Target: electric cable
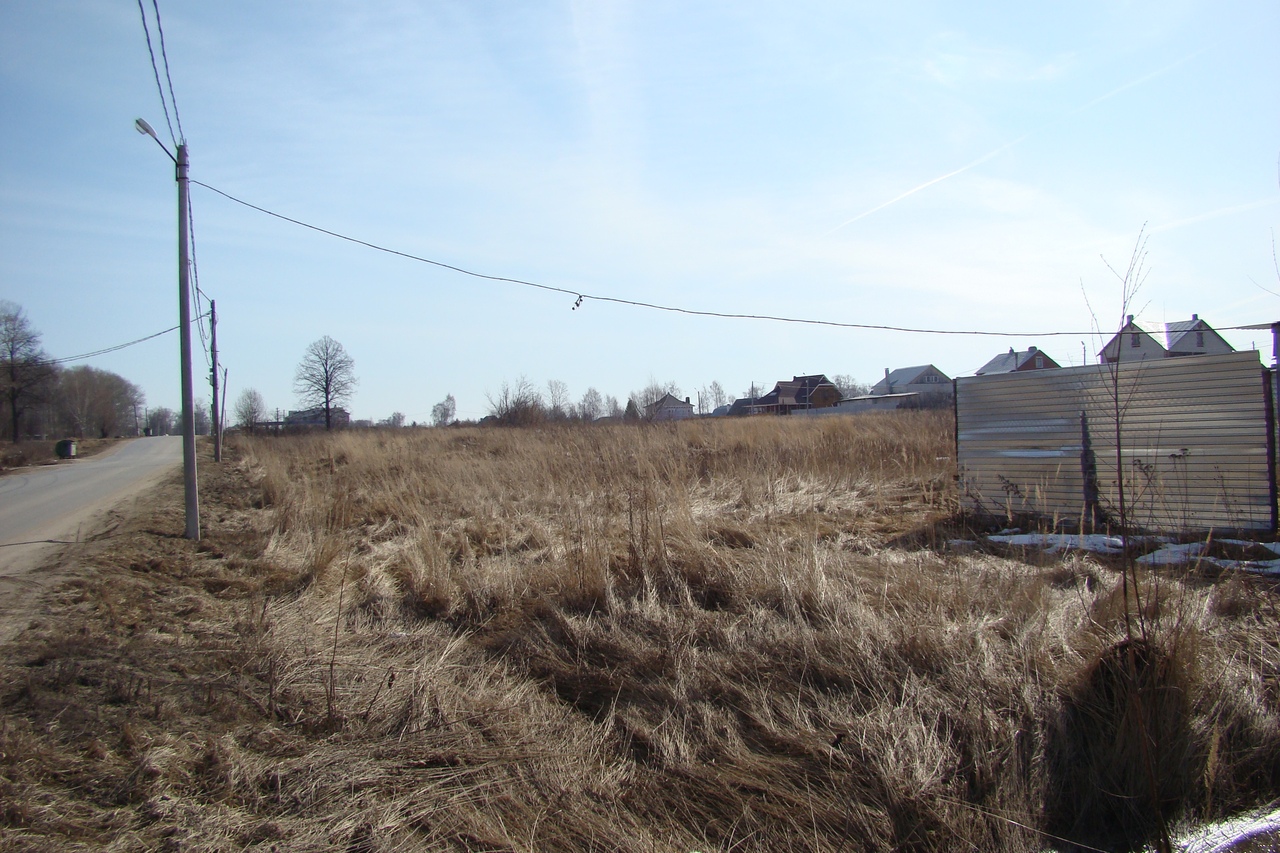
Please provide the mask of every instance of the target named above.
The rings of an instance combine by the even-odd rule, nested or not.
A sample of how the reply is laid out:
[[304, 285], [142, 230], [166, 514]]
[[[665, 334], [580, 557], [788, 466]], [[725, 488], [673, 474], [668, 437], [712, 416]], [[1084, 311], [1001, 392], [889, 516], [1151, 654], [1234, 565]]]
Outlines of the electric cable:
[[82, 354], [58, 358], [42, 360], [34, 363], [40, 365], [52, 365], [87, 359], [107, 354], [128, 348], [178, 330], [181, 323], [158, 332], [130, 341]]
[[244, 200], [213, 186], [194, 179], [190, 182], [209, 190], [231, 201], [259, 212], [304, 228], [388, 254], [446, 269], [480, 279], [519, 285], [574, 297], [573, 310], [579, 308], [587, 300], [686, 315], [729, 319], [756, 320], [852, 329], [953, 336], [1018, 337], [1041, 337], [1093, 335], [1093, 331], [1056, 331], [1016, 332], [919, 328], [882, 324], [856, 323], [762, 314], [750, 314], [693, 309], [637, 300], [593, 294], [516, 278], [480, 273], [451, 264], [383, 246], [308, 223], [276, 212]]
[[197, 315], [196, 324], [204, 354], [206, 366], [212, 371], [212, 362], [209, 345], [203, 320], [205, 314], [201, 301], [201, 297], [207, 302], [211, 301], [200, 287], [199, 280], [193, 208], [188, 195], [187, 211], [188, 225], [188, 238], [190, 254], [190, 261]]
[[138, 0], [138, 6], [140, 13], [148, 50], [160, 99], [173, 144], [177, 146], [177, 140], [169, 114], [168, 106], [160, 79], [158, 68], [155, 57], [144, 7], [142, 0]]
[[[192, 179], [190, 183], [203, 187], [231, 201], [264, 214], [307, 229], [384, 253], [431, 265], [480, 279], [519, 285], [574, 297], [573, 310], [579, 309], [588, 300], [687, 315], [731, 319], [755, 320], [850, 329], [953, 336], [1040, 338], [1070, 336], [1097, 336], [1100, 330], [1032, 331], [1008, 331], [945, 329], [900, 326], [888, 324], [855, 323], [761, 314], [736, 313], [694, 309], [630, 299], [592, 294], [562, 287], [515, 278], [483, 273], [384, 246], [305, 222], [254, 204], [204, 182]], [[1223, 330], [1243, 330], [1252, 326], [1219, 326]]]
[[174, 116], [178, 130], [178, 138], [185, 142], [185, 135], [183, 130], [167, 58], [164, 33], [158, 4], [158, 0], [152, 0], [161, 49], [162, 58], [165, 69], [165, 77], [168, 84], [169, 96], [173, 106]]

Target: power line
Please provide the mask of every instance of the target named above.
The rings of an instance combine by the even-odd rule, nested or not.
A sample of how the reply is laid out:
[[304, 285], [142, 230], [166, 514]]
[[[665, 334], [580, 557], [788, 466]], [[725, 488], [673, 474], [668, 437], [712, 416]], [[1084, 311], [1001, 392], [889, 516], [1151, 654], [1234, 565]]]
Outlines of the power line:
[[87, 359], [107, 354], [128, 348], [172, 332], [180, 328], [180, 324], [138, 339], [82, 354], [60, 358], [43, 360], [35, 363], [42, 365], [52, 365]]
[[173, 125], [170, 119], [168, 107], [163, 88], [161, 84], [158, 68], [155, 57], [144, 7], [142, 1], [138, 0], [138, 6], [140, 13], [148, 50], [158, 91], [172, 140], [177, 146], [177, 139], [174, 134]]
[[852, 329], [955, 336], [1015, 337], [1040, 337], [1094, 335], [1095, 331], [1056, 331], [1016, 332], [919, 328], [881, 324], [853, 323], [772, 315], [725, 312], [692, 309], [616, 297], [597, 295], [521, 279], [480, 273], [447, 263], [419, 256], [346, 235], [287, 216], [251, 203], [210, 185], [193, 179], [191, 183], [201, 186], [236, 203], [270, 216], [332, 237], [357, 244], [384, 253], [427, 264], [485, 280], [515, 284], [574, 297], [574, 310], [588, 300], [687, 315], [731, 319], [756, 320]]
[[157, 0], [152, 0], [160, 43], [163, 62], [165, 69], [165, 77], [168, 84], [169, 96], [174, 108], [174, 115], [178, 128], [178, 138], [185, 142], [185, 135], [182, 128], [178, 107], [171, 77], [165, 44], [165, 39]]
[[200, 301], [202, 297], [206, 302], [210, 301], [208, 296], [201, 290], [199, 281], [194, 220], [192, 206], [188, 197], [187, 210], [191, 269], [193, 281], [197, 312], [196, 323], [207, 366], [212, 370], [212, 363], [205, 328], [202, 321], [204, 316]]

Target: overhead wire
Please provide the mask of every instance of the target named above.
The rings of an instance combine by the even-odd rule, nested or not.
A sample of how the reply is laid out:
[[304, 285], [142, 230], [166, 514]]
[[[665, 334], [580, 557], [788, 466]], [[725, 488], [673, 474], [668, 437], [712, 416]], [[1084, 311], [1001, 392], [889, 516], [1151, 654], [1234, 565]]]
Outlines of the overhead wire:
[[164, 33], [158, 4], [158, 0], [152, 0], [161, 49], [162, 58], [165, 70], [165, 77], [168, 84], [169, 95], [173, 106], [174, 116], [178, 129], [178, 138], [185, 143], [185, 135], [183, 130], [167, 58]]
[[169, 113], [168, 105], [163, 87], [160, 80], [159, 72], [153, 48], [144, 6], [142, 0], [138, 0], [138, 5], [156, 84], [171, 137], [175, 146], [178, 144]]
[[180, 328], [180, 324], [155, 333], [130, 341], [86, 353], [65, 357], [43, 360], [35, 363], [42, 365], [53, 365], [88, 359], [125, 349], [143, 343], [174, 331]]
[[[164, 68], [164, 75], [168, 91], [168, 98], [161, 82], [144, 5], [142, 0], [137, 0], [154, 76], [173, 145], [185, 144], [185, 132], [182, 125], [168, 60], [166, 43], [158, 0], [152, 0], [152, 4]], [[192, 277], [196, 312], [195, 321], [206, 365], [212, 372], [212, 362], [209, 340], [211, 333], [206, 330], [202, 319], [210, 313], [205, 311], [202, 302], [212, 302], [200, 287], [199, 278], [194, 219], [189, 197], [186, 214], [188, 221], [188, 245], [190, 252], [190, 269]], [[173, 108], [173, 119], [177, 124], [176, 136], [169, 112], [170, 102]]]
[[693, 309], [651, 302], [595, 294], [516, 278], [483, 273], [384, 246], [315, 225], [254, 204], [206, 183], [194, 179], [190, 181], [231, 201], [264, 214], [307, 229], [384, 253], [427, 264], [484, 280], [513, 284], [574, 297], [573, 310], [581, 307], [587, 300], [686, 315], [730, 319], [755, 320], [852, 329], [955, 336], [1015, 337], [1042, 337], [1092, 335], [1094, 331], [1018, 331], [962, 330], [899, 326], [886, 324], [855, 323], [774, 315], [727, 312]]
[[211, 301], [200, 287], [197, 258], [193, 207], [188, 196], [187, 210], [190, 253], [190, 262], [197, 313], [197, 327], [207, 367], [212, 371], [212, 363], [209, 344], [204, 324], [202, 320], [205, 315], [201, 302], [202, 297], [206, 303]]

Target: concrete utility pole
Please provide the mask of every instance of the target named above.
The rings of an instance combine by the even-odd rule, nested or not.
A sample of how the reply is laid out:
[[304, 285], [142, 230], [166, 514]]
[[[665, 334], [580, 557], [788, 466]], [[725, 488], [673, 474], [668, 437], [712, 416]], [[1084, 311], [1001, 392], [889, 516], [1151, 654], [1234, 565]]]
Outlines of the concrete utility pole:
[[194, 398], [191, 349], [191, 324], [188, 245], [188, 214], [189, 164], [186, 143], [178, 144], [176, 161], [178, 190], [179, 244], [180, 353], [182, 394], [182, 423], [184, 456], [185, 538], [196, 540], [200, 539], [200, 529], [194, 421]]
[[188, 249], [188, 155], [185, 142], [177, 145], [176, 158], [162, 143], [149, 123], [140, 118], [134, 122], [137, 132], [150, 136], [175, 163], [178, 195], [180, 362], [182, 401], [182, 425], [184, 460], [185, 538], [200, 539], [199, 509], [196, 474], [194, 409], [190, 329], [191, 324]]
[[214, 447], [214, 462], [220, 462], [222, 438], [219, 397], [218, 357], [216, 327], [217, 327], [216, 300], [210, 300], [211, 354], [212, 368], [211, 372], [212, 392], [212, 428]]

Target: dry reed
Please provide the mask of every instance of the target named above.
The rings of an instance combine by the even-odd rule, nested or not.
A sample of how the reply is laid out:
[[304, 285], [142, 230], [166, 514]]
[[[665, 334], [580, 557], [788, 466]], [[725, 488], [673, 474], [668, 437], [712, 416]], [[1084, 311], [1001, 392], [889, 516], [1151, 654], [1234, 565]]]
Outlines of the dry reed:
[[199, 547], [153, 531], [182, 525], [159, 518], [90, 556], [98, 573], [62, 590], [48, 617], [9, 651], [0, 737], [0, 840], [16, 849], [203, 849], [770, 851], [778, 850], [1041, 851], [1059, 834], [1104, 849], [1126, 849], [1150, 830], [1127, 804], [1151, 791], [1136, 767], [1128, 690], [1163, 699], [1143, 706], [1158, 736], [1156, 807], [1181, 820], [1216, 815], [1273, 798], [1280, 789], [1280, 660], [1274, 590], [1246, 577], [1149, 576], [1150, 645], [1125, 647], [1118, 574], [1099, 561], [1072, 555], [1040, 566], [996, 554], [949, 551], [956, 530], [949, 422], [935, 413], [896, 417], [757, 419], [643, 427], [405, 430], [240, 440], [226, 471], [203, 469], [211, 533]]

